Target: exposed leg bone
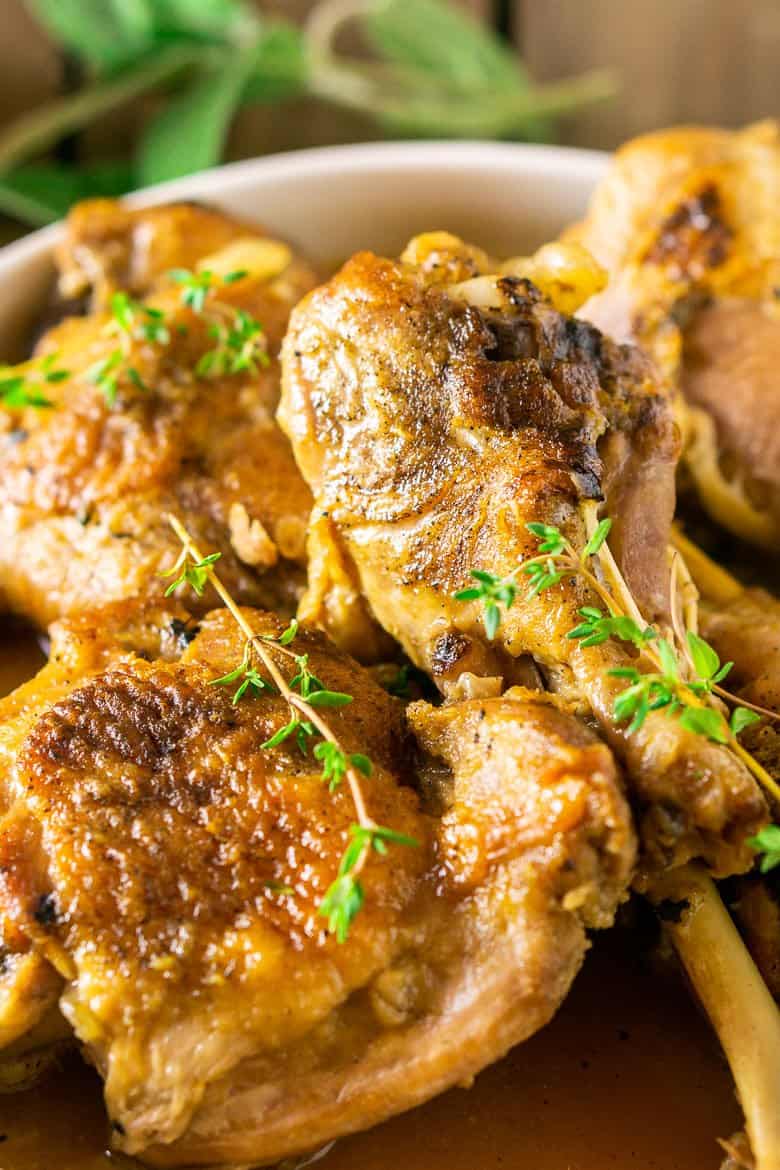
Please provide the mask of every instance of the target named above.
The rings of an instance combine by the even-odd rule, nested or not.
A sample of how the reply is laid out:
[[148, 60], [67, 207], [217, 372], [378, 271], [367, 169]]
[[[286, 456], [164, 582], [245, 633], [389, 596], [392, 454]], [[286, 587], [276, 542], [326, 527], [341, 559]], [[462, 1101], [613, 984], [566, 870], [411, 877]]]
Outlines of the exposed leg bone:
[[755, 1159], [756, 1170], [780, 1170], [780, 1013], [710, 879], [701, 869], [690, 866], [667, 872], [654, 884], [650, 897], [657, 903], [668, 900], [687, 903], [678, 923], [667, 923], [667, 928], [688, 975], [726, 1053], [746, 1119], [746, 1126]]

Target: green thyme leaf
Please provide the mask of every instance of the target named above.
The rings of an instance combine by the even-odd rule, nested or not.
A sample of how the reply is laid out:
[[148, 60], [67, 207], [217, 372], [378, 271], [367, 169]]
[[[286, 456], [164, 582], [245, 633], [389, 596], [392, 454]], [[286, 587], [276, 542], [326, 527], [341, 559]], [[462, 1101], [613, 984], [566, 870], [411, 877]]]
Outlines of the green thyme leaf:
[[679, 721], [683, 727], [712, 741], [723, 744], [728, 742], [728, 729], [722, 714], [710, 707], [685, 707], [680, 716]]
[[471, 569], [470, 576], [479, 584], [458, 591], [453, 594], [454, 599], [461, 601], [484, 600], [483, 618], [486, 632], [489, 639], [494, 639], [499, 629], [501, 618], [501, 606], [509, 609], [514, 602], [517, 594], [517, 583], [511, 578], [502, 579], [484, 570]]
[[345, 873], [336, 878], [328, 889], [319, 906], [317, 911], [320, 916], [327, 918], [328, 931], [335, 936], [339, 944], [346, 942], [353, 922], [364, 903], [364, 892], [361, 882], [350, 873]]
[[372, 776], [373, 766], [369, 757], [360, 753], [354, 753], [350, 755], [350, 763], [360, 772], [367, 777]]
[[9, 378], [0, 378], [0, 403], [4, 406], [10, 408], [23, 408], [27, 407], [44, 408], [50, 408], [54, 405], [44, 394], [37, 390], [23, 376], [14, 376]]
[[631, 643], [640, 649], [656, 637], [656, 631], [651, 627], [641, 628], [632, 618], [622, 615], [610, 616], [593, 607], [583, 607], [577, 612], [586, 619], [567, 634], [567, 638], [581, 640], [581, 644], [586, 647], [601, 644], [611, 637]]
[[763, 854], [760, 864], [760, 871], [764, 874], [768, 873], [780, 864], [780, 826], [773, 824], [764, 827], [758, 834], [748, 840], [748, 844], [756, 851]]
[[749, 727], [760, 722], [760, 716], [755, 712], [749, 709], [738, 706], [732, 710], [730, 720], [730, 728], [733, 735], [738, 736]]
[[733, 662], [721, 666], [719, 657], [714, 649], [702, 638], [692, 630], [687, 630], [686, 637], [694, 668], [699, 677], [695, 681], [700, 685], [700, 689], [710, 691], [713, 685], [722, 681], [733, 667]]
[[675, 681], [679, 681], [679, 665], [675, 651], [667, 640], [662, 638], [658, 638], [655, 643], [661, 662], [662, 669], [664, 674], [667, 678]]
[[344, 693], [323, 689], [311, 691], [306, 697], [307, 701], [312, 707], [324, 707], [337, 708], [345, 706], [353, 702], [353, 696]]
[[272, 736], [260, 745], [264, 749], [271, 749], [278, 746], [299, 730], [301, 722], [299, 718], [293, 716], [290, 721], [281, 728]]
[[315, 758], [322, 763], [322, 780], [328, 783], [330, 792], [334, 792], [342, 782], [347, 770], [347, 757], [343, 750], [335, 744], [324, 740], [314, 747], [313, 754]]
[[558, 528], [538, 522], [528, 522], [525, 527], [529, 532], [536, 536], [539, 542], [538, 550], [540, 554], [560, 555], [566, 551], [564, 537]]
[[299, 629], [299, 623], [296, 618], [292, 618], [288, 626], [276, 640], [279, 645], [286, 646], [290, 644], [294, 640], [298, 633]]
[[179, 576], [171, 583], [165, 591], [164, 597], [172, 595], [182, 586], [189, 585], [198, 597], [202, 596], [209, 578], [211, 566], [221, 557], [221, 553], [217, 552], [209, 555], [194, 563], [187, 555], [170, 570], [161, 574], [163, 577], [170, 576], [179, 571]]
[[320, 679], [309, 670], [308, 664], [309, 658], [308, 653], [294, 657], [298, 671], [289, 682], [290, 689], [296, 690], [307, 700], [312, 690], [325, 690], [324, 685]]
[[270, 359], [267, 349], [267, 341], [261, 323], [245, 311], [238, 309], [231, 324], [213, 323], [208, 332], [217, 340], [216, 346], [202, 355], [195, 367], [197, 374], [202, 377], [231, 375], [246, 371], [254, 373], [260, 368], [268, 366]]
[[554, 562], [551, 558], [543, 563], [536, 562], [528, 564], [523, 567], [523, 572], [528, 576], [530, 584], [529, 597], [537, 596], [561, 581], [566, 574], [562, 571], [555, 568]]
[[214, 274], [208, 270], [202, 270], [195, 272], [180, 268], [170, 269], [168, 274], [170, 279], [175, 283], [181, 286], [181, 299], [183, 304], [198, 314], [203, 311], [209, 292], [213, 289], [215, 280]]
[[586, 544], [583, 550], [583, 557], [585, 558], [597, 554], [610, 532], [612, 525], [612, 519], [606, 518], [599, 523]]
[[85, 377], [102, 391], [106, 404], [111, 408], [115, 407], [117, 396], [120, 371], [124, 358], [122, 350], [117, 348], [112, 351], [107, 357], [92, 364], [85, 372]]

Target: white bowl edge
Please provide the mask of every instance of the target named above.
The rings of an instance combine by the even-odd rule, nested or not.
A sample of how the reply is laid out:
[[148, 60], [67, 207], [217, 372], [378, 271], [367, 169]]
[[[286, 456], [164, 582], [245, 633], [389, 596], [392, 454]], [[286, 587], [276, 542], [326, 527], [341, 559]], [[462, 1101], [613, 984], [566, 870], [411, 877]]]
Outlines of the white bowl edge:
[[[234, 163], [139, 191], [127, 197], [128, 204], [140, 206], [182, 199], [202, 200], [257, 222], [299, 246], [315, 262], [331, 266], [361, 247], [396, 254], [410, 236], [424, 230], [447, 229], [500, 255], [517, 254], [553, 238], [562, 227], [582, 214], [592, 189], [605, 171], [608, 155], [572, 148], [485, 142], [420, 141], [347, 145], [288, 152]], [[0, 355], [11, 356], [28, 330], [37, 308], [44, 302], [51, 279], [51, 252], [63, 228], [57, 223], [0, 249]]]

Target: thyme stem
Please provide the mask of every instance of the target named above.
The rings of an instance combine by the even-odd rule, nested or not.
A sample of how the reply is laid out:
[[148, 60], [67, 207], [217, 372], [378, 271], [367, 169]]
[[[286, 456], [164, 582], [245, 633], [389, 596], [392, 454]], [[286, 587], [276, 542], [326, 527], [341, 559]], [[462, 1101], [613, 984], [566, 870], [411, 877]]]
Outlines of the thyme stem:
[[[228, 610], [265, 666], [280, 694], [293, 712], [300, 712], [317, 730], [325, 740], [342, 750], [339, 740], [315, 708], [302, 696], [291, 689], [262, 638], [253, 629], [213, 567], [209, 565], [206, 570], [209, 581]], [[367, 811], [361, 785], [355, 768], [348, 762], [345, 773], [359, 826], [370, 831], [378, 827]], [[188, 531], [175, 515], [169, 513], [168, 522], [188, 554], [197, 562], [202, 562], [204, 558]], [[365, 865], [371, 846], [369, 837], [352, 872], [359, 873]]]

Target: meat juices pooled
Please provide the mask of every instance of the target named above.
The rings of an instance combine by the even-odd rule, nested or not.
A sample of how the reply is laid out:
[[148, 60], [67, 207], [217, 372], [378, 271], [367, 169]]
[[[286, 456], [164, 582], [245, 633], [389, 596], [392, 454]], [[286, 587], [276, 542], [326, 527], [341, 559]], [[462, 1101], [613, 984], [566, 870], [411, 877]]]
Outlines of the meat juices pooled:
[[[312, 273], [285, 246], [213, 213], [177, 206], [134, 212], [101, 203], [102, 230], [85, 242], [85, 224], [94, 226], [89, 208], [73, 213], [71, 230], [60, 250], [71, 291], [91, 281], [99, 307], [91, 316], [67, 318], [43, 338], [27, 374], [52, 406], [0, 407], [0, 605], [41, 625], [87, 606], [159, 590], [158, 574], [173, 564], [180, 549], [165, 516], [171, 510], [183, 518], [195, 537], [222, 554], [220, 572], [240, 600], [290, 612], [294, 608], [304, 580], [305, 525], [312, 500], [274, 418], [279, 392], [278, 351], [291, 307], [312, 283]], [[262, 325], [270, 360], [236, 371], [198, 367], [202, 357], [221, 343], [214, 330], [254, 319]], [[193, 266], [199, 245], [220, 248], [211, 255], [201, 251], [197, 272], [211, 271], [214, 286], [201, 312], [182, 303], [184, 289], [166, 274], [176, 254]], [[109, 294], [121, 286], [151, 298], [129, 307], [130, 327], [124, 331], [106, 305]], [[101, 363], [108, 363], [106, 377], [119, 376], [114, 387], [100, 381]], [[44, 381], [47, 370], [69, 372], [61, 381]]]
[[634, 346], [614, 344], [591, 325], [562, 315], [524, 278], [480, 275], [448, 285], [439, 275], [465, 246], [451, 239], [442, 250], [424, 238], [412, 242], [400, 263], [361, 253], [294, 311], [283, 349], [283, 393], [279, 416], [315, 498], [313, 527], [319, 545], [303, 607], [329, 625], [336, 640], [353, 636], [332, 622], [333, 614], [367, 620], [357, 605], [329, 607], [330, 568], [322, 547], [330, 540], [339, 580], [350, 578], [380, 624], [397, 639], [415, 664], [431, 673], [444, 694], [460, 694], [465, 678], [529, 681], [529, 673], [584, 712], [593, 711], [608, 741], [625, 762], [644, 849], [641, 877], [700, 856], [720, 875], [747, 869], [755, 857], [746, 840], [766, 819], [765, 801], [748, 772], [731, 753], [656, 711], [631, 735], [612, 715], [615, 696], [626, 684], [606, 672], [635, 663], [628, 650], [614, 640], [587, 649], [566, 636], [579, 623], [578, 608], [600, 602], [577, 577], [529, 599], [522, 588], [493, 639], [487, 638], [480, 604], [454, 601], [474, 568], [503, 579], [538, 548], [525, 523], [540, 522], [558, 526], [578, 554], [587, 542], [585, 507], [604, 498], [603, 514], [615, 518], [609, 544], [645, 619], [669, 624], [667, 541], [674, 504], [676, 437], [668, 398], [650, 362]]
[[609, 287], [585, 306], [582, 314], [617, 337], [639, 339], [667, 371], [682, 394], [678, 412], [685, 440], [684, 463], [703, 505], [717, 521], [747, 539], [777, 550], [780, 546], [780, 312], [777, 293], [780, 282], [780, 134], [775, 122], [762, 122], [739, 132], [699, 128], [684, 128], [648, 134], [618, 150], [607, 176], [597, 189], [587, 218], [564, 235], [585, 245], [610, 272]]
[[[586, 928], [608, 926], [630, 880], [635, 850], [630, 818], [609, 749], [551, 700], [521, 691], [436, 709], [418, 701], [408, 712], [320, 633], [302, 629], [293, 645], [327, 686], [354, 695], [354, 701], [327, 716], [345, 751], [369, 754], [374, 767], [363, 793], [373, 820], [416, 839], [417, 847], [389, 844], [387, 855], [371, 854], [361, 875], [366, 899], [343, 945], [326, 932], [317, 907], [337, 871], [355, 815], [346, 783], [330, 793], [316, 761], [289, 741], [270, 751], [259, 746], [290, 718], [284, 700], [271, 694], [231, 704], [232, 688], [211, 686], [244, 654], [244, 636], [225, 610], [208, 614], [197, 627], [181, 612], [119, 605], [55, 625], [51, 661], [34, 680], [0, 705], [5, 812], [0, 827], [0, 915], [59, 975], [62, 1011], [106, 1082], [106, 1097], [117, 1146], [159, 1165], [275, 1161], [379, 1121], [470, 1077], [549, 1020], [566, 993], [587, 949]], [[284, 626], [270, 614], [244, 610], [257, 633], [278, 637]]]

